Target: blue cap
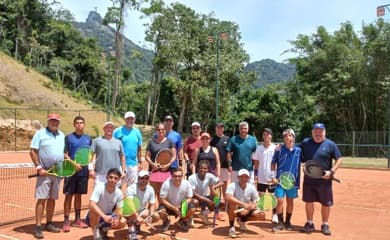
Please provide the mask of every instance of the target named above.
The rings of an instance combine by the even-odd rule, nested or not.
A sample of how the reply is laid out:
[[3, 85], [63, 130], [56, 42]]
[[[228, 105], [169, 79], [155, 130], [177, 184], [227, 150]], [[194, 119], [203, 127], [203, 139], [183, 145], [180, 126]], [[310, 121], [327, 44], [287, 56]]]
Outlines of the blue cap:
[[313, 125], [313, 129], [325, 129], [325, 125], [322, 123], [316, 123]]

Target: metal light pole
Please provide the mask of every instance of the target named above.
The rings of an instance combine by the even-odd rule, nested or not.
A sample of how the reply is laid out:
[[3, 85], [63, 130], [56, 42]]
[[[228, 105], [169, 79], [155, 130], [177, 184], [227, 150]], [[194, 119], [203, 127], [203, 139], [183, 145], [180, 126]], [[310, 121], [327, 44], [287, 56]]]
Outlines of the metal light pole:
[[[390, 91], [389, 89], [388, 104], [388, 147], [387, 154], [388, 160], [387, 167], [390, 168]], [[387, 5], [382, 5], [377, 7], [376, 11], [377, 15], [377, 17], [381, 17], [385, 16], [386, 10], [389, 11], [390, 4], [385, 4]]]
[[216, 108], [215, 122], [218, 123], [219, 121], [218, 117], [219, 113], [219, 64], [220, 66], [219, 54], [220, 44], [222, 40], [227, 40], [228, 38], [228, 37], [227, 33], [221, 33], [218, 35], [212, 36], [208, 36], [208, 42], [213, 43], [215, 40], [216, 44], [216, 77], [215, 75], [216, 81]]

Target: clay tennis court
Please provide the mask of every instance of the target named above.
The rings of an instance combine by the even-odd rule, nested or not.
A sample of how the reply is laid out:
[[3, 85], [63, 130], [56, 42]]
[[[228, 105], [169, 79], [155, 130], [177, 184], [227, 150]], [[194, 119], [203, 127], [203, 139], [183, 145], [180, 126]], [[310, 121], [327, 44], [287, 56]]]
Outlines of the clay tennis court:
[[[325, 236], [318, 230], [321, 223], [320, 208], [317, 203], [314, 221], [317, 231], [308, 235], [299, 231], [305, 220], [304, 205], [300, 198], [295, 201], [295, 207], [292, 222], [294, 226], [293, 231], [284, 231], [276, 234], [271, 231], [272, 225], [269, 220], [272, 213], [267, 213], [267, 221], [246, 223], [250, 231], [240, 232], [236, 226], [239, 239], [250, 239], [254, 238], [261, 239], [344, 239], [362, 240], [371, 239], [389, 239], [390, 229], [390, 171], [386, 170], [351, 169], [343, 168], [338, 171], [337, 176], [343, 180], [342, 184], [334, 183], [335, 205], [332, 209], [330, 224], [332, 236]], [[196, 228], [192, 228], [188, 233], [180, 232], [176, 226], [171, 226], [168, 232], [149, 231], [146, 227], [141, 228], [145, 231], [140, 239], [227, 239], [228, 221], [218, 221], [215, 229], [211, 228], [202, 224], [195, 218]], [[22, 179], [17, 182], [11, 179], [7, 180], [7, 176], [2, 175], [2, 189], [8, 184], [19, 197], [10, 201], [2, 192], [1, 199], [2, 208], [7, 204], [7, 211], [11, 211], [22, 216], [34, 214], [34, 208], [33, 191], [35, 180]], [[0, 226], [0, 239], [21, 240], [33, 239], [34, 225], [34, 220], [13, 222]], [[90, 229], [83, 229], [71, 228], [70, 233], [54, 233], [44, 232], [45, 239], [72, 239], [93, 240]], [[11, 153], [0, 153], [0, 164], [23, 162], [31, 162], [27, 153]], [[126, 239], [127, 230], [110, 231], [111, 239]], [[63, 214], [57, 214], [54, 218], [55, 225], [62, 227]], [[63, 202], [63, 196], [56, 203], [56, 210], [61, 211]], [[8, 213], [0, 209], [1, 220]], [[72, 212], [71, 219], [75, 216]], [[209, 215], [211, 221], [212, 214]]]

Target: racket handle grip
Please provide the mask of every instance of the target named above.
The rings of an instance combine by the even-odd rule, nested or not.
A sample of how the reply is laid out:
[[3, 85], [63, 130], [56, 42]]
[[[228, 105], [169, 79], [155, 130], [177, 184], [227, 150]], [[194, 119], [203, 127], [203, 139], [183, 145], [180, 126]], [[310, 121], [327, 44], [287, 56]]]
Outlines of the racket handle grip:
[[341, 183], [341, 180], [336, 178], [332, 177], [332, 180], [337, 182], [340, 183]]
[[28, 178], [38, 177], [40, 175], [37, 173], [33, 174], [28, 175]]

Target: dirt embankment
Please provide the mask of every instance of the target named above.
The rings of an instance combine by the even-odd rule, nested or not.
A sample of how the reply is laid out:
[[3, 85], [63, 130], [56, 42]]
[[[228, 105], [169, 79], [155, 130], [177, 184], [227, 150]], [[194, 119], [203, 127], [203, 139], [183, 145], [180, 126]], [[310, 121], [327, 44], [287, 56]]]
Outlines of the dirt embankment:
[[[37, 120], [24, 120], [4, 119], [0, 119], [0, 151], [15, 151], [28, 150], [31, 140], [35, 132], [41, 128], [42, 124]], [[16, 128], [14, 127], [16, 122]]]

